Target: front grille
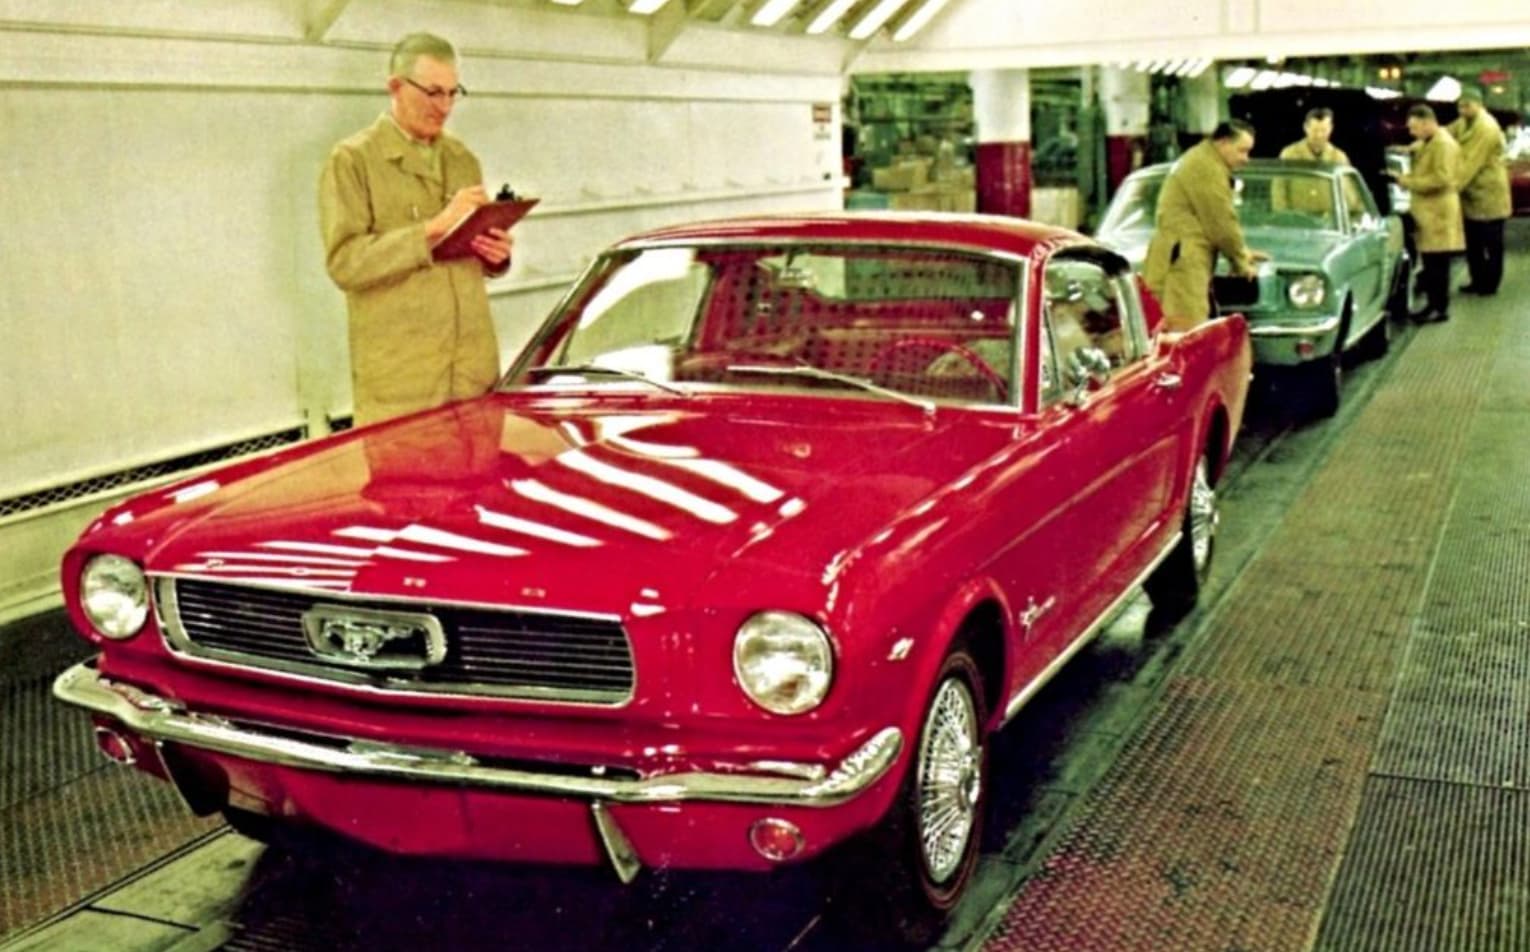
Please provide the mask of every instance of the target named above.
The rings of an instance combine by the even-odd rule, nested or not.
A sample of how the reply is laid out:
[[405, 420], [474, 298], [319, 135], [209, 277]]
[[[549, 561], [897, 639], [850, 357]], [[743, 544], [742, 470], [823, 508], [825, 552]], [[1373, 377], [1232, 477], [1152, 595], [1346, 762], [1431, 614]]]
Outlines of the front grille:
[[1252, 306], [1258, 303], [1260, 296], [1260, 281], [1233, 276], [1216, 276], [1214, 280], [1213, 288], [1215, 300], [1218, 308], [1223, 309]]
[[[447, 604], [339, 599], [328, 593], [315, 594], [186, 579], [162, 579], [156, 584], [171, 646], [185, 654], [391, 690], [493, 695], [600, 704], [621, 704], [632, 696], [635, 675], [629, 639], [619, 621], [604, 618], [478, 608]], [[369, 670], [326, 659], [310, 648], [302, 616], [320, 604], [367, 611], [434, 616], [445, 634], [447, 649], [443, 661], [414, 670]]]

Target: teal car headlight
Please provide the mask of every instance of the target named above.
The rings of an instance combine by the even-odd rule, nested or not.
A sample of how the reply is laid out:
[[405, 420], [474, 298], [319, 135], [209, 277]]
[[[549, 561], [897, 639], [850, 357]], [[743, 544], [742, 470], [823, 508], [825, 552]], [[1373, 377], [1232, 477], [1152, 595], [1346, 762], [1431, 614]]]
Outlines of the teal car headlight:
[[807, 617], [790, 612], [766, 611], [751, 616], [736, 632], [733, 653], [734, 673], [743, 692], [756, 704], [773, 713], [790, 715], [803, 713], [817, 707], [826, 696], [832, 680], [834, 665], [833, 650], [828, 636], [820, 626]]
[[1301, 309], [1310, 309], [1320, 307], [1326, 299], [1326, 283], [1320, 274], [1302, 274], [1289, 276], [1287, 284], [1287, 297], [1292, 306]]
[[101, 635], [115, 640], [126, 639], [138, 633], [144, 626], [148, 613], [148, 583], [142, 570], [135, 562], [120, 556], [107, 554], [92, 557], [81, 571], [79, 595], [82, 609], [93, 626]]

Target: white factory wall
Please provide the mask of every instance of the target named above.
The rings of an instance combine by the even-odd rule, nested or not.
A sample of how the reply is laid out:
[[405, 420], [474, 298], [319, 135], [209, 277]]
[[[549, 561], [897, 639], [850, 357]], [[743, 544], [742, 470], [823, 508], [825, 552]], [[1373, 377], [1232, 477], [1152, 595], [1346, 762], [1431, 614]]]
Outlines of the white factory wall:
[[[655, 25], [639, 20], [573, 17], [473, 2], [320, 4], [280, 0], [221, 4], [76, 2], [51, 7], [0, 0], [0, 274], [4, 274], [0, 306], [0, 502], [237, 441], [306, 426], [317, 433], [350, 408], [343, 298], [324, 274], [315, 213], [318, 170], [331, 145], [385, 110], [386, 49], [402, 32], [427, 28], [457, 43], [469, 96], [449, 124], [479, 154], [490, 188], [506, 182], [543, 203], [518, 229], [514, 269], [490, 287], [506, 361], [592, 255], [608, 242], [642, 228], [681, 220], [765, 211], [837, 208], [841, 202], [838, 116], [844, 49], [834, 40], [761, 36], [744, 51], [733, 33], [694, 26], [656, 46]], [[0, 513], [0, 620], [52, 601], [58, 555], [77, 531], [119, 490], [103, 484], [96, 493]], [[814, 103], [834, 103], [832, 131], [814, 123]], [[334, 23], [314, 25], [310, 8], [342, 10]]]

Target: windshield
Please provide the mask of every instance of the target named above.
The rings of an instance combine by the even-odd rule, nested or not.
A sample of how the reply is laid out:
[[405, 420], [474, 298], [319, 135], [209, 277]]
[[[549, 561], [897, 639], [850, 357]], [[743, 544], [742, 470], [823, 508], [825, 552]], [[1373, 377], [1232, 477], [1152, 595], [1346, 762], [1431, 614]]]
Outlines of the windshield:
[[[1293, 166], [1289, 168], [1265, 167], [1248, 169], [1236, 180], [1235, 201], [1241, 225], [1246, 228], [1291, 228], [1307, 230], [1338, 230], [1332, 177], [1320, 171]], [[1160, 174], [1129, 179], [1111, 203], [1099, 229], [1100, 234], [1134, 231], [1151, 231], [1155, 220], [1157, 203], [1166, 175]]]
[[640, 387], [691, 392], [708, 387], [853, 393], [872, 399], [902, 399], [906, 402], [1004, 403], [1012, 391], [1019, 262], [951, 250], [845, 244], [715, 245], [651, 248], [615, 253], [602, 260], [540, 333], [505, 382], [511, 388]]

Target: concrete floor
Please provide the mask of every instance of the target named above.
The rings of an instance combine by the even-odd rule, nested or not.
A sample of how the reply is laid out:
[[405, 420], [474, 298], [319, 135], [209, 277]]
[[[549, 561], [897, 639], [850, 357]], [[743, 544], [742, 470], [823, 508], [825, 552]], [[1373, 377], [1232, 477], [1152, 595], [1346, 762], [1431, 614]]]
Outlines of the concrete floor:
[[[1001, 949], [1521, 949], [1530, 947], [1530, 792], [1530, 677], [1530, 393], [1529, 225], [1513, 226], [1508, 280], [1496, 299], [1458, 298], [1452, 323], [1400, 331], [1389, 357], [1351, 368], [1339, 416], [1316, 424], [1293, 419], [1280, 385], [1261, 388], [1222, 492], [1223, 520], [1212, 586], [1199, 611], [1164, 631], [1139, 603], [1043, 691], [995, 743], [993, 793], [979, 879], [939, 947]], [[340, 851], [306, 859], [266, 850], [212, 821], [186, 818], [167, 788], [95, 757], [84, 718], [47, 700], [47, 680], [86, 650], [51, 614], [0, 630], [0, 950], [382, 949], [413, 948], [821, 950], [872, 947], [835, 914], [850, 883], [827, 883], [812, 867], [765, 877], [649, 874], [625, 889], [601, 871], [503, 869], [390, 860]]]

